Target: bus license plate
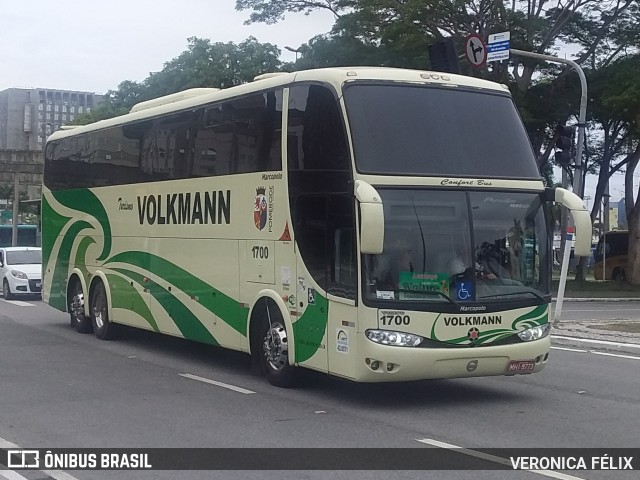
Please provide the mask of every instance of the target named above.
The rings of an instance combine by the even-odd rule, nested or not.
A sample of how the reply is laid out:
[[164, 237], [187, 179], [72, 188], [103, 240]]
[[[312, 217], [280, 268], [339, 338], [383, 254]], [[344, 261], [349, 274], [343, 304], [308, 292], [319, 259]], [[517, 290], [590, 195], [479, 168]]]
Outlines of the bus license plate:
[[528, 361], [511, 361], [508, 366], [507, 371], [510, 372], [529, 372], [533, 371], [535, 367], [535, 363], [532, 359]]

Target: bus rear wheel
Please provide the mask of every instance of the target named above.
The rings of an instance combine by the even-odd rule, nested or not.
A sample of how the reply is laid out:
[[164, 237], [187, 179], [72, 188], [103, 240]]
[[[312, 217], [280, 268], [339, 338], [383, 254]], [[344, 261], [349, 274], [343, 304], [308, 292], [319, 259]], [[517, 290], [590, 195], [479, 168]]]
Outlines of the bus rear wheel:
[[70, 326], [75, 329], [79, 333], [92, 333], [92, 326], [91, 319], [84, 315], [84, 294], [80, 282], [76, 279], [73, 283], [68, 298], [70, 321]]
[[91, 300], [90, 304], [91, 320], [95, 336], [99, 339], [104, 340], [109, 340], [114, 339], [117, 333], [116, 326], [109, 320], [107, 296], [104, 285], [100, 280], [94, 287], [91, 292]]
[[267, 303], [265, 309], [264, 316], [260, 318], [255, 345], [255, 355], [259, 356], [258, 360], [261, 366], [262, 371], [272, 385], [284, 388], [291, 386], [295, 380], [295, 368], [289, 364], [289, 338], [284, 321], [276, 307]]

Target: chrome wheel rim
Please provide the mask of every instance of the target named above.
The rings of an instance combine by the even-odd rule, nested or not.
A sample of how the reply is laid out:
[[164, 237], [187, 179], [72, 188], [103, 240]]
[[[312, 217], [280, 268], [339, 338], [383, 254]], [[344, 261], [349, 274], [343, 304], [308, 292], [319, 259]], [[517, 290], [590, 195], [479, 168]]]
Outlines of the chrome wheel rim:
[[97, 309], [94, 309], [94, 317], [98, 328], [102, 328], [104, 324], [101, 311]]
[[84, 310], [84, 296], [81, 292], [77, 292], [72, 298], [72, 301], [70, 305], [70, 311], [74, 321], [79, 322], [82, 317]]
[[105, 324], [106, 312], [106, 307], [104, 304], [104, 297], [101, 291], [95, 298], [95, 304], [93, 308], [93, 312], [96, 325], [98, 328], [102, 328]]
[[263, 346], [264, 354], [269, 365], [274, 371], [281, 371], [288, 364], [288, 341], [286, 331], [283, 325], [275, 322], [267, 332], [264, 339]]

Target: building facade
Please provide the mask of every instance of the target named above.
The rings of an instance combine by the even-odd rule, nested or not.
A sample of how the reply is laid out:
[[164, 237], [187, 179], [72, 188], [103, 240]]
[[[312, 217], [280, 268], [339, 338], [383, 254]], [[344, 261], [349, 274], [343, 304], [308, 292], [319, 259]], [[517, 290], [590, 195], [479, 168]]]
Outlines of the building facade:
[[39, 88], [33, 89], [11, 88], [0, 92], [0, 150], [31, 151], [42, 151], [47, 137], [63, 125], [72, 122], [79, 114], [88, 113], [102, 101], [103, 96], [90, 92], [85, 92]]
[[[47, 137], [62, 126], [73, 121], [79, 114], [88, 113], [102, 101], [103, 96], [90, 92], [85, 92], [39, 88], [34, 89], [10, 88], [0, 92], [0, 186], [14, 185], [16, 178], [21, 192], [26, 192], [29, 199], [39, 199], [41, 194], [42, 173], [44, 164], [43, 149]], [[8, 205], [0, 205], [0, 213], [7, 213]]]

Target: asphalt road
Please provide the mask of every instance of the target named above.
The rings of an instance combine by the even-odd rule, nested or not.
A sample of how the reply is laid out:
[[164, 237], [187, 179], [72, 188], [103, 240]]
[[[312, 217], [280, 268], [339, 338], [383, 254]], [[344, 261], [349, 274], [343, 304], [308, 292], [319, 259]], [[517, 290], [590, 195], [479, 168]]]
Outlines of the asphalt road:
[[[617, 320], [621, 319], [628, 320], [640, 320], [640, 302], [636, 301], [611, 301], [607, 302], [583, 301], [563, 301], [561, 321], [567, 321], [576, 320], [580, 321], [599, 320]], [[555, 303], [551, 303], [551, 311], [555, 311]]]
[[[554, 349], [548, 367], [538, 375], [377, 385], [355, 384], [309, 372], [297, 389], [279, 390], [251, 372], [249, 356], [141, 331], [127, 330], [119, 341], [106, 342], [71, 331], [67, 316], [38, 301], [8, 302], [0, 298], [0, 449], [9, 442], [26, 448], [227, 447], [438, 448], [439, 442], [473, 449], [529, 447], [638, 447], [640, 379], [637, 373], [640, 359]], [[60, 480], [111, 479], [288, 478], [379, 479], [540, 479], [541, 473], [486, 471], [404, 471], [400, 464], [395, 471], [308, 471], [173, 472], [169, 471], [135, 472], [73, 471], [58, 473], [17, 472], [28, 479], [56, 478]], [[564, 479], [637, 479], [636, 472], [582, 471], [552, 477]], [[19, 479], [12, 471], [0, 471], [0, 478]], [[198, 380], [192, 376], [226, 384], [216, 385]], [[613, 315], [610, 308], [596, 315]], [[632, 313], [635, 305], [621, 306]]]

